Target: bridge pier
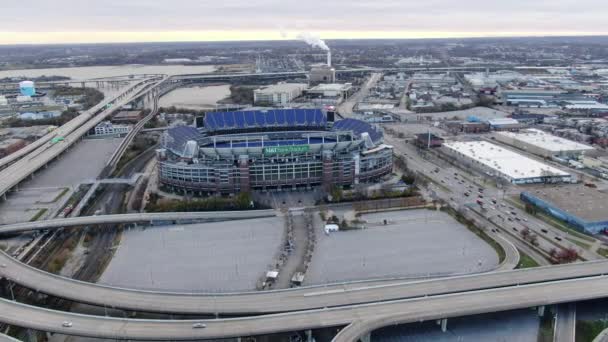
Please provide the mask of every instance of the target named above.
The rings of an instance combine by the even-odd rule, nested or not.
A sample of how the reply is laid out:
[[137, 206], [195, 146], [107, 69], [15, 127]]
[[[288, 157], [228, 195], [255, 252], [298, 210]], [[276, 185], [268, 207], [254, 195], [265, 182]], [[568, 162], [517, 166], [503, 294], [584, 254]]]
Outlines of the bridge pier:
[[543, 317], [545, 312], [545, 306], [543, 305], [544, 306], [540, 306], [537, 308], [538, 314], [539, 317]]
[[447, 318], [443, 318], [445, 319], [441, 319], [437, 320], [437, 325], [440, 325], [441, 327], [442, 332], [446, 332], [447, 330]]
[[371, 333], [369, 332], [367, 333], [360, 338], [360, 342], [371, 342]]
[[312, 329], [311, 331], [310, 329], [305, 331], [307, 342], [311, 342], [313, 341], [312, 334]]

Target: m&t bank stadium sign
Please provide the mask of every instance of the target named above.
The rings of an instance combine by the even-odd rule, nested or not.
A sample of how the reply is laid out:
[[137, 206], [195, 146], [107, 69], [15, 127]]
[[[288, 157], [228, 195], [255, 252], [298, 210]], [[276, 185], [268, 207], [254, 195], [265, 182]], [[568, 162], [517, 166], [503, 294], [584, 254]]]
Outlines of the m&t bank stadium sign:
[[285, 154], [298, 153], [304, 153], [309, 151], [311, 146], [307, 145], [289, 145], [287, 146], [280, 146], [268, 147], [264, 148], [264, 154], [267, 155]]

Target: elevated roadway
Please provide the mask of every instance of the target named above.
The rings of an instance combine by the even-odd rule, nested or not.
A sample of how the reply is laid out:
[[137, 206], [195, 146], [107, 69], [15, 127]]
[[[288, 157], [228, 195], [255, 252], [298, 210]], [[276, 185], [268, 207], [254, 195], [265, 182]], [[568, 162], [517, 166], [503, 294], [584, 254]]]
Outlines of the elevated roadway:
[[[164, 81], [164, 80], [148, 80], [142, 81], [131, 87], [126, 91], [109, 101], [105, 101], [101, 103], [60, 127], [56, 129], [55, 133], [58, 137], [62, 137], [63, 141], [56, 142], [48, 141], [37, 148], [24, 155], [16, 155], [22, 158], [10, 165], [0, 172], [0, 196], [5, 196], [7, 192], [62, 153], [67, 149], [74, 144], [90, 130], [112, 113], [117, 109], [127, 104]], [[110, 108], [104, 109], [104, 102], [106, 107], [111, 106]]]
[[[0, 159], [0, 169], [32, 152], [42, 146], [49, 142], [52, 138], [67, 135], [77, 127], [83, 124], [87, 120], [111, 103], [118, 100], [122, 94], [117, 95], [117, 96], [106, 98], [96, 105], [80, 114], [80, 115], [60, 127], [21, 149], [5, 157]], [[125, 93], [141, 85], [144, 81], [138, 82], [128, 87], [123, 93]]]
[[44, 272], [27, 265], [0, 251], [0, 275], [11, 281], [36, 291], [78, 302], [107, 307], [137, 311], [191, 314], [255, 314], [291, 311], [393, 300], [509, 286], [600, 275], [608, 273], [608, 261], [602, 261], [509, 271], [505, 271], [427, 280], [393, 280], [385, 282], [361, 282], [259, 292], [249, 292], [220, 294], [149, 291], [114, 287], [78, 281]]
[[150, 222], [182, 221], [208, 219], [234, 220], [239, 219], [259, 218], [276, 216], [276, 210], [250, 210], [248, 211], [229, 211], [207, 212], [187, 212], [165, 213], [139, 213], [108, 215], [88, 216], [19, 223], [0, 226], [0, 234], [7, 234], [24, 232], [45, 229], [58, 229], [68, 227], [92, 225], [129, 223]]
[[[190, 340], [237, 337], [321, 328], [348, 326], [334, 338], [334, 342], [351, 342], [356, 341], [367, 333], [383, 326], [471, 315], [601, 298], [608, 296], [608, 276], [593, 277], [487, 290], [464, 292], [405, 300], [382, 302], [333, 308], [240, 318], [200, 320], [155, 320], [112, 318], [86, 315], [50, 310], [27, 305], [3, 299], [0, 300], [0, 321], [9, 324], [42, 331], [97, 338], [132, 340]], [[195, 323], [206, 324], [205, 328], [200, 329], [192, 328]], [[70, 322], [70, 327], [64, 326], [63, 322]]]

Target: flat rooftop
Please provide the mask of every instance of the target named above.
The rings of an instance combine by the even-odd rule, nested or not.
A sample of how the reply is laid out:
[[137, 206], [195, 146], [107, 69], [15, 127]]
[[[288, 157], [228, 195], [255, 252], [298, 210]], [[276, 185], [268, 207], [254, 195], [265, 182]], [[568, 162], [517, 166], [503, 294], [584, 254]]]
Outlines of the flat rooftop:
[[541, 148], [545, 150], [557, 153], [568, 151], [590, 151], [595, 149], [590, 146], [556, 136], [537, 129], [527, 129], [518, 133], [508, 132], [498, 132], [497, 134], [501, 135]]
[[551, 186], [533, 187], [526, 190], [529, 194], [548, 202], [572, 215], [589, 222], [595, 222], [608, 220], [608, 193], [579, 184], [574, 184], [570, 185]]
[[444, 147], [457, 152], [513, 179], [537, 178], [550, 175], [557, 176], [570, 176], [570, 174], [548, 165], [488, 142], [480, 141], [472, 142], [447, 142], [443, 144]]
[[307, 84], [299, 83], [277, 83], [279, 84], [270, 85], [256, 90], [257, 93], [264, 94], [269, 94], [283, 92], [290, 92], [299, 90], [303, 90], [307, 88]]

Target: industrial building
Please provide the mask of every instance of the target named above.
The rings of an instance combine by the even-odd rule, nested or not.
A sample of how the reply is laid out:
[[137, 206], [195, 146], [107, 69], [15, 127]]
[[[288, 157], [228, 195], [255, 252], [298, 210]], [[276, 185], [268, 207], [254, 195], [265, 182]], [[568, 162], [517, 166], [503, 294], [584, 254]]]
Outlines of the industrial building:
[[158, 150], [160, 184], [169, 191], [201, 195], [208, 194], [231, 194], [253, 190], [276, 190], [309, 189], [318, 185], [329, 191], [334, 186], [349, 187], [359, 183], [376, 181], [392, 172], [393, 158], [392, 147], [384, 144], [382, 133], [366, 122], [353, 119], [346, 119], [335, 122], [320, 109], [282, 109], [278, 110], [206, 113], [203, 127], [199, 129], [188, 126], [171, 127], [161, 138], [162, 149]]
[[307, 97], [311, 99], [312, 102], [320, 106], [325, 105], [337, 105], [349, 98], [353, 91], [353, 87], [351, 83], [340, 84], [334, 83], [329, 84], [320, 84], [305, 91]]
[[307, 84], [297, 83], [280, 83], [278, 84], [269, 86], [259, 89], [254, 90], [254, 103], [257, 105], [278, 105], [282, 106], [286, 105], [296, 98], [302, 95], [303, 90], [307, 88]]
[[312, 86], [317, 85], [323, 83], [335, 83], [336, 79], [336, 72], [334, 68], [332, 68], [328, 61], [327, 65], [325, 64], [313, 65], [309, 73], [309, 84]]
[[143, 117], [143, 112], [140, 110], [133, 110], [129, 111], [121, 111], [116, 114], [112, 117], [111, 121], [115, 123], [134, 123], [132, 124], [139, 122]]
[[93, 134], [98, 136], [117, 135], [125, 135], [129, 133], [131, 129], [131, 127], [127, 125], [114, 124], [108, 121], [103, 121], [94, 127]]
[[563, 171], [488, 142], [480, 141], [474, 141], [472, 142], [445, 142], [443, 145], [443, 151], [465, 165], [472, 167], [490, 176], [501, 178], [513, 184], [550, 183], [571, 182], [571, 175]]
[[444, 142], [444, 139], [436, 135], [429, 132], [429, 133], [416, 134], [415, 144], [420, 147], [425, 148], [432, 148], [441, 147]]
[[526, 129], [518, 133], [510, 132], [498, 132], [494, 134], [494, 138], [498, 141], [515, 147], [528, 152], [547, 158], [558, 157], [577, 158], [586, 152], [595, 150], [593, 147], [556, 136], [537, 129]]
[[590, 233], [597, 233], [605, 231], [608, 227], [608, 194], [595, 188], [586, 186], [581, 184], [555, 187], [545, 187], [520, 193], [520, 197], [523, 201], [536, 207], [544, 211], [548, 214], [571, 225], [576, 229]]

